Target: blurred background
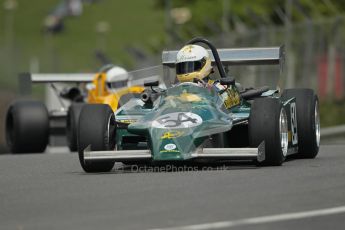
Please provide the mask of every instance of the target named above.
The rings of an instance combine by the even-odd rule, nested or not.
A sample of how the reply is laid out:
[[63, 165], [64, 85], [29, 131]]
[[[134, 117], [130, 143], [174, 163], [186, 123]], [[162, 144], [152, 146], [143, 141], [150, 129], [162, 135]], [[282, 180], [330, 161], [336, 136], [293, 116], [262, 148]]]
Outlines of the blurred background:
[[[277, 85], [281, 88], [302, 87], [313, 88], [319, 96], [321, 104], [321, 127], [345, 124], [345, 61], [344, 57], [345, 45], [345, 5], [343, 0], [211, 0], [134, 0], [128, 1], [112, 0], [1, 0], [0, 15], [0, 152], [6, 151], [4, 141], [4, 121], [7, 108], [11, 101], [21, 96], [17, 80], [18, 73], [24, 72], [45, 73], [71, 73], [96, 72], [103, 64], [112, 63], [131, 70], [160, 64], [162, 50], [178, 49], [187, 41], [196, 36], [206, 37], [218, 47], [234, 47], [277, 46], [284, 45], [287, 53], [283, 76], [278, 79], [279, 72], [260, 66], [230, 70], [231, 74], [252, 85]], [[34, 87], [33, 97], [43, 98], [44, 91], [43, 87]]]

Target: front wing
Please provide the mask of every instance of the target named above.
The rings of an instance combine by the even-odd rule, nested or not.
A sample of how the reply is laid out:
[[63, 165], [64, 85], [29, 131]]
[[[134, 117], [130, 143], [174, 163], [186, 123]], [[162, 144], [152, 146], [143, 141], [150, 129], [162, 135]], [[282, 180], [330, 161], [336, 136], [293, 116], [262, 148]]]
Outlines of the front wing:
[[[199, 148], [196, 152], [191, 154], [191, 158], [187, 160], [207, 159], [212, 160], [256, 160], [259, 162], [265, 161], [265, 143], [263, 142], [256, 148]], [[84, 162], [111, 161], [128, 161], [132, 160], [139, 161], [149, 161], [153, 159], [152, 155], [150, 150], [127, 150], [105, 151], [92, 151], [89, 145], [84, 151]]]

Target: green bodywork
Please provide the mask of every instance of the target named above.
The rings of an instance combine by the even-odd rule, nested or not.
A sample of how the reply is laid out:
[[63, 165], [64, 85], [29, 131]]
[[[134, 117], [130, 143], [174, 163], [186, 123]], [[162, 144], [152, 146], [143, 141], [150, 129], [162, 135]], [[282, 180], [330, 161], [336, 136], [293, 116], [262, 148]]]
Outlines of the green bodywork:
[[[162, 160], [187, 160], [191, 158], [191, 154], [197, 151], [199, 147], [205, 143], [212, 135], [225, 133], [231, 129], [234, 123], [248, 119], [250, 111], [250, 104], [242, 100], [238, 103], [227, 109], [224, 104], [224, 99], [214, 87], [200, 87], [193, 83], [182, 83], [161, 92], [160, 96], [149, 109], [140, 99], [133, 99], [116, 112], [116, 121], [129, 124], [127, 128], [117, 128], [117, 149], [131, 149], [146, 148], [150, 149], [153, 159], [157, 161]], [[133, 140], [137, 137], [145, 137], [143, 143], [133, 141], [125, 142], [124, 139]]]

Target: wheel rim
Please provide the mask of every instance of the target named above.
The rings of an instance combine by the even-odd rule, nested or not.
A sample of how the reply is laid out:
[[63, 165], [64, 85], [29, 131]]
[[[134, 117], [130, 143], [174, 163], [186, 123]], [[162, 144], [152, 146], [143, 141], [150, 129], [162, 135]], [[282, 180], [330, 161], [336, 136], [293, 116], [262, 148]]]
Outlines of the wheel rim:
[[280, 136], [280, 140], [282, 152], [285, 158], [286, 154], [287, 156], [288, 144], [288, 133], [287, 120], [287, 116], [285, 111], [282, 107], [280, 114], [279, 123]]
[[315, 126], [316, 138], [316, 142], [318, 148], [320, 144], [320, 120], [319, 111], [318, 102], [316, 99], [315, 108]]

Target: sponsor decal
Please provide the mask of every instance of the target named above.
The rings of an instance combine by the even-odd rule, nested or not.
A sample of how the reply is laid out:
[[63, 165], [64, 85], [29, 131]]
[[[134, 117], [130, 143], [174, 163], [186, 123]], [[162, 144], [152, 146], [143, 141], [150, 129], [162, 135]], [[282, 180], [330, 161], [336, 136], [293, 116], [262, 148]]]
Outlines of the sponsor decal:
[[293, 104], [292, 102], [290, 106], [291, 118], [291, 124], [292, 140], [292, 144], [295, 145], [298, 143], [297, 128], [297, 117], [296, 108], [296, 104], [294, 101]]
[[138, 120], [129, 119], [126, 119], [122, 120], [117, 120], [117, 122], [128, 124], [131, 124], [136, 122]]
[[185, 133], [181, 131], [167, 131], [169, 132], [165, 132], [161, 137], [161, 139], [172, 139], [180, 137]]
[[185, 52], [192, 52], [192, 50], [193, 46], [191, 45], [187, 45], [189, 46], [185, 46], [182, 51]]
[[164, 146], [164, 149], [168, 151], [175, 150], [176, 149], [176, 145], [171, 143], [172, 144], [168, 144]]
[[[220, 95], [223, 101], [226, 108], [228, 109], [234, 106], [239, 104], [240, 102], [240, 97], [238, 93], [231, 87], [229, 87]], [[222, 90], [220, 86], [217, 86], [218, 92], [221, 92]]]
[[181, 153], [177, 150], [161, 150], [160, 153]]
[[184, 92], [177, 98], [183, 101], [194, 102], [198, 102], [202, 101], [202, 98], [195, 94], [192, 94]]
[[189, 128], [198, 126], [203, 123], [202, 122], [202, 118], [198, 115], [190, 112], [174, 112], [176, 113], [171, 113], [159, 116], [157, 119], [152, 122], [152, 127], [157, 128], [168, 129], [172, 129]]
[[195, 60], [198, 58], [195, 56], [188, 56], [182, 55], [181, 57], [180, 55], [179, 61], [181, 62], [186, 61]]

